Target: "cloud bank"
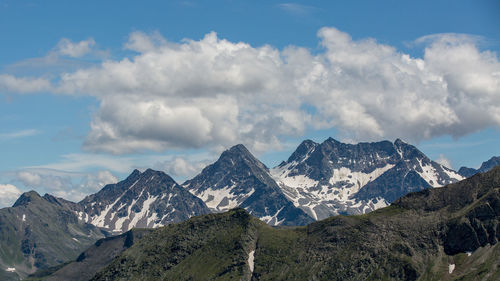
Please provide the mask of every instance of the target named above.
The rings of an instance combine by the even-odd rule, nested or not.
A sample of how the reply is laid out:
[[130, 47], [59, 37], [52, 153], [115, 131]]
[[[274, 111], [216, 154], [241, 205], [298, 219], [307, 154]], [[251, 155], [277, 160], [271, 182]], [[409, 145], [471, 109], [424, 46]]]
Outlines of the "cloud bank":
[[302, 136], [307, 130], [337, 128], [343, 141], [363, 141], [400, 138], [415, 142], [445, 135], [458, 137], [500, 124], [500, 64], [495, 53], [479, 49], [473, 36], [458, 34], [438, 34], [417, 39], [417, 43], [424, 45], [424, 56], [417, 59], [390, 46], [382, 44], [373, 39], [353, 40], [350, 35], [335, 28], [322, 28], [317, 32], [322, 51], [314, 53], [305, 48], [293, 46], [280, 50], [268, 45], [255, 47], [243, 42], [232, 42], [220, 38], [213, 32], [198, 40], [186, 39], [179, 43], [169, 42], [159, 34], [132, 33], [125, 47], [135, 54], [119, 60], [107, 60], [98, 66], [61, 74], [58, 80], [48, 83], [40, 78], [19, 78], [0, 74], [0, 86], [24, 93], [50, 87], [53, 93], [95, 96], [100, 102], [100, 107], [94, 114], [84, 145], [86, 150], [119, 154], [149, 150], [160, 151], [170, 148], [207, 148], [218, 149], [242, 142], [256, 152], [279, 148], [281, 140], [288, 136]]

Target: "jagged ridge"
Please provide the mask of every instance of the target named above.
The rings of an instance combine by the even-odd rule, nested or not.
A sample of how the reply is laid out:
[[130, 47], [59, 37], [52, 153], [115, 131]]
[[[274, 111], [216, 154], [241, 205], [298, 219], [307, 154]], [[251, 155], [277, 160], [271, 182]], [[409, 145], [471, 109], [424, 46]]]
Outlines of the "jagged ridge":
[[365, 213], [387, 205], [398, 198], [410, 192], [432, 187], [439, 187], [459, 180], [463, 178], [452, 170], [432, 161], [416, 148], [398, 139], [393, 143], [386, 141], [370, 143], [346, 144], [330, 138], [320, 144], [307, 140], [302, 143], [287, 161], [272, 169], [271, 173], [288, 199], [316, 219], [322, 219], [337, 214], [356, 214]]

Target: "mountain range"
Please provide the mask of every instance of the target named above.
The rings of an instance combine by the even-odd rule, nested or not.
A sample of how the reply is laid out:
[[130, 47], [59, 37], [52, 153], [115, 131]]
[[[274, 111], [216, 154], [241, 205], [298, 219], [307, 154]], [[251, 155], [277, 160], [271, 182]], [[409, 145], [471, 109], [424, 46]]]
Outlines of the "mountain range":
[[[405, 195], [389, 206], [364, 215], [336, 216], [301, 227], [274, 228], [255, 218], [242, 208], [232, 209], [228, 212], [194, 217], [184, 222], [153, 230], [141, 237], [136, 237], [133, 232], [114, 239], [101, 240], [74, 261], [63, 267], [32, 279], [43, 278], [47, 280], [90, 280], [119, 280], [409, 280], [499, 280], [500, 272], [500, 166], [490, 171], [441, 188], [427, 189]], [[111, 248], [114, 256], [108, 263]]]
[[[226, 212], [235, 208], [243, 208], [249, 214], [272, 226], [285, 226], [304, 225], [339, 214], [363, 214], [386, 206], [408, 193], [442, 186], [462, 180], [471, 173], [485, 172], [494, 166], [496, 157], [484, 163], [479, 170], [461, 168], [458, 173], [431, 160], [415, 147], [400, 140], [370, 143], [346, 144], [330, 138], [322, 143], [316, 143], [310, 140], [302, 142], [288, 160], [270, 169], [257, 159], [242, 145], [237, 145], [223, 152], [217, 161], [209, 165], [193, 178], [179, 185], [164, 172], [148, 169], [143, 172], [135, 170], [123, 181], [107, 185], [97, 192], [76, 203], [46, 194], [42, 198], [35, 192], [29, 192], [22, 195], [12, 208], [0, 209], [0, 233], [9, 233], [0, 237], [0, 279], [15, 280], [40, 269], [45, 269], [72, 259], [98, 239], [129, 232], [134, 228], [155, 228], [184, 221], [191, 217], [212, 213]], [[113, 253], [117, 255], [129, 247], [131, 234], [115, 241]], [[53, 237], [61, 231], [66, 233], [56, 252], [46, 252], [54, 246]], [[53, 225], [54, 235], [46, 235], [42, 226]], [[20, 209], [29, 207], [37, 212], [20, 214]], [[102, 265], [114, 258], [113, 254], [98, 263]], [[116, 246], [123, 240], [128, 241], [126, 245]], [[44, 209], [51, 210], [44, 214]]]

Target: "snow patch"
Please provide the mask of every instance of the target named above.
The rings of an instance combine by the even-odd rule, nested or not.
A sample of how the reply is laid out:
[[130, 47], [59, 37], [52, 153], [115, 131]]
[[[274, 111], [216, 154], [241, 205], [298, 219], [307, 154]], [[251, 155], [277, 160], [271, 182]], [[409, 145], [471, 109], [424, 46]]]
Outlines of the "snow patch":
[[10, 268], [5, 269], [5, 271], [10, 272], [15, 272], [16, 269], [14, 268], [8, 267]]
[[93, 217], [91, 223], [92, 224], [99, 227], [105, 227], [105, 219], [109, 212], [112, 208], [126, 193], [127, 192], [135, 186], [139, 180], [137, 180], [111, 204], [107, 206], [106, 207], [104, 211], [98, 216]]
[[250, 271], [251, 272], [253, 273], [254, 269], [254, 256], [255, 250], [254, 250], [250, 252], [248, 258], [248, 263]]
[[392, 164], [387, 164], [385, 167], [378, 168], [373, 171], [369, 173], [358, 172], [356, 171], [352, 171], [348, 168], [342, 167], [339, 169], [334, 169], [332, 178], [328, 181], [332, 185], [337, 185], [340, 183], [347, 183], [353, 185], [353, 186], [349, 188], [351, 195], [358, 192], [361, 187], [374, 180], [384, 173], [395, 166]]
[[137, 225], [138, 221], [147, 215], [149, 211], [150, 205], [159, 197], [157, 196], [150, 196], [149, 192], [148, 194], [148, 197], [143, 203], [141, 211], [139, 213], [135, 213], [135, 214], [128, 226], [128, 229], [126, 230], [129, 230]]
[[337, 169], [333, 169], [333, 175], [329, 180], [328, 184], [320, 185], [318, 182], [303, 175], [289, 177], [290, 168], [297, 164], [294, 162], [281, 167], [277, 167], [271, 170], [271, 174], [278, 184], [286, 197], [297, 207], [301, 208], [317, 220], [325, 218], [325, 214], [317, 214], [314, 208], [321, 205], [325, 206], [333, 204], [360, 208], [361, 213], [366, 209], [369, 211], [387, 206], [387, 202], [382, 198], [377, 198], [377, 203], [373, 203], [374, 199], [369, 202], [360, 202], [349, 199], [355, 194], [364, 186], [395, 166], [394, 164], [388, 164], [382, 167], [375, 169], [369, 173], [364, 173], [360, 171], [353, 171], [345, 166]]
[[466, 253], [469, 258], [472, 254], [472, 252], [466, 252]]
[[[200, 192], [193, 194], [204, 201], [207, 206], [211, 209], [222, 212], [227, 211], [236, 207], [242, 202], [252, 195], [256, 191], [253, 189], [247, 193], [239, 195], [235, 195], [233, 191], [236, 185], [232, 185], [217, 189], [208, 188]], [[224, 205], [220, 207], [220, 205], [223, 200], [225, 200]]]
[[273, 226], [277, 226], [281, 224], [285, 219], [278, 221], [277, 217], [281, 211], [282, 211], [284, 207], [282, 207], [272, 216], [268, 215], [266, 216], [260, 217], [260, 219], [268, 224]]
[[443, 171], [448, 175], [448, 177], [452, 179], [457, 179], [455, 180], [460, 181], [466, 178], [462, 176], [457, 173], [456, 172], [445, 167], [443, 167]]
[[436, 170], [432, 165], [423, 165], [421, 160], [419, 159], [418, 159], [422, 172], [416, 171], [425, 181], [433, 187], [435, 188], [438, 187], [442, 187], [439, 183], [439, 175]]
[[23, 214], [22, 219], [23, 222], [27, 221], [26, 220], [26, 216], [27, 215]]
[[453, 274], [451, 273], [453, 272], [455, 268], [455, 264], [449, 264], [448, 269], [449, 274]]
[[72, 238], [74, 241], [79, 242], [79, 240], [75, 238]]

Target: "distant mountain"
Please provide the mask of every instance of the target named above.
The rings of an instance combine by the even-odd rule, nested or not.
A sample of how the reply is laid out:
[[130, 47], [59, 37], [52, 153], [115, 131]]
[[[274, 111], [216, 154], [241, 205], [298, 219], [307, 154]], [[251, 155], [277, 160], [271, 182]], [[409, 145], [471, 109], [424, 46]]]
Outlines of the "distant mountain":
[[203, 169], [201, 173], [192, 179], [185, 182], [183, 186], [193, 194], [201, 198], [213, 212], [222, 212], [237, 207], [245, 208], [251, 214], [271, 225], [303, 225], [313, 221], [306, 213], [292, 204], [283, 194], [279, 187], [270, 175], [267, 167], [254, 157], [241, 143], [223, 152], [217, 161]]
[[469, 177], [475, 174], [479, 173], [483, 173], [489, 171], [495, 167], [500, 165], [500, 157], [496, 156], [498, 157], [493, 157], [487, 161], [483, 162], [479, 169], [475, 169], [466, 167], [461, 167], [458, 171], [458, 173], [464, 177]]
[[115, 184], [108, 184], [98, 192], [88, 196], [73, 207], [81, 220], [99, 227], [107, 229], [116, 233], [122, 233], [135, 227], [144, 228], [153, 228], [175, 222], [181, 222], [193, 216], [210, 213], [210, 211], [202, 201], [177, 184], [172, 178], [163, 172], [149, 169], [142, 173], [136, 169], [124, 180]]
[[34, 191], [23, 193], [12, 207], [0, 209], [0, 280], [18, 280], [37, 270], [59, 265], [77, 257], [79, 253], [100, 238], [104, 237], [105, 233], [93, 225], [80, 221], [73, 211], [66, 205], [67, 201], [47, 194], [42, 197]]
[[385, 206], [407, 193], [433, 187], [438, 187], [464, 179], [461, 175], [431, 160], [415, 147], [398, 139], [393, 143], [386, 141], [370, 143], [346, 144], [330, 138], [320, 144], [309, 140], [303, 141], [287, 161], [272, 169], [271, 173], [288, 199], [315, 219], [323, 219], [336, 214], [356, 214], [365, 213]]
[[[243, 209], [234, 209], [222, 214], [212, 214], [193, 218], [181, 223], [153, 230], [149, 235], [135, 241], [132, 246], [122, 252], [90, 280], [310, 280], [497, 280], [500, 275], [500, 197], [500, 167], [490, 171], [442, 188], [428, 189], [409, 194], [397, 200], [390, 206], [362, 216], [337, 216], [313, 223], [305, 227], [287, 228], [273, 228], [254, 218]], [[107, 248], [94, 248], [93, 256], [106, 255]], [[77, 262], [73, 262], [67, 266], [74, 266]]]

